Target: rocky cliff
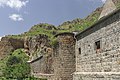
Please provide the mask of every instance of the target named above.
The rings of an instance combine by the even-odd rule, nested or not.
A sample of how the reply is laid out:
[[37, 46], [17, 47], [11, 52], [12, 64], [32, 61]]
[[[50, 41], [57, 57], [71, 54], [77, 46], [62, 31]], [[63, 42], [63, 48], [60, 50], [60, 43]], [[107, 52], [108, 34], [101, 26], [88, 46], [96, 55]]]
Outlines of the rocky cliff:
[[25, 37], [24, 44], [24, 48], [26, 52], [30, 57], [30, 60], [33, 60], [41, 56], [42, 55], [48, 55], [53, 53], [53, 50], [51, 44], [50, 46], [50, 41], [48, 37], [48, 36], [41, 34], [31, 37]]
[[[64, 32], [72, 32], [77, 31], [75, 32], [80, 32], [92, 25], [97, 21], [100, 14], [103, 8], [104, 7], [99, 7], [88, 16], [86, 18], [82, 19], [78, 18], [71, 21], [64, 22], [64, 23], [56, 27], [53, 25], [45, 23], [41, 23], [33, 26], [30, 30], [24, 33], [17, 35], [10, 35], [2, 38], [0, 42], [0, 58], [1, 62], [0, 63], [0, 68], [3, 65], [2, 60], [9, 55], [15, 50], [21, 48], [23, 48], [26, 53], [29, 57], [29, 62], [32, 62], [41, 58], [42, 57], [44, 58], [42, 59], [40, 60], [45, 62], [42, 64], [45, 66], [40, 70], [38, 70], [38, 67], [34, 67], [37, 69], [34, 69], [40, 71], [38, 72], [49, 73], [53, 73], [53, 65], [52, 67], [53, 62], [53, 58], [52, 58], [56, 50], [55, 51], [57, 43], [55, 36], [54, 38], [54, 36], [59, 33]], [[118, 8], [120, 8], [120, 0], [113, 0], [113, 1]], [[39, 63], [41, 63], [40, 61]]]
[[24, 40], [22, 39], [17, 39], [5, 37], [3, 37], [0, 42], [0, 59], [4, 59], [3, 58], [7, 56], [5, 55], [8, 55], [13, 51], [20, 48], [24, 48]]

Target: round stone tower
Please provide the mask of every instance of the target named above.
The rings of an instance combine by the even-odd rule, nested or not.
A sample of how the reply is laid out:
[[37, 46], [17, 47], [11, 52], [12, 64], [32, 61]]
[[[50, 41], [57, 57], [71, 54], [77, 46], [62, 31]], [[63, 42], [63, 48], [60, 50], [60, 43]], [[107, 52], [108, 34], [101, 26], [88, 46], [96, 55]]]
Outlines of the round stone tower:
[[54, 67], [54, 72], [55, 78], [53, 79], [58, 80], [73, 80], [73, 76], [72, 75], [74, 71], [75, 73], [75, 43], [74, 34], [72, 33], [59, 33], [61, 34], [56, 35], [58, 42], [58, 48], [56, 49], [57, 51], [55, 55], [55, 57], [54, 64], [55, 62]]

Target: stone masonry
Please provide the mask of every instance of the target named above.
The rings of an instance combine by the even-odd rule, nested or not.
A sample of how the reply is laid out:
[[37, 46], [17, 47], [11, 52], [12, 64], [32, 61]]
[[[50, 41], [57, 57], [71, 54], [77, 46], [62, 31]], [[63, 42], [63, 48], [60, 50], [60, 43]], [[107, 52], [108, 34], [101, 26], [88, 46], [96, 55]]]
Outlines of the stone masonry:
[[28, 62], [30, 63], [31, 71], [31, 75], [32, 75], [39, 78], [46, 78], [50, 80], [52, 80], [51, 77], [52, 76], [53, 76], [54, 69], [53, 68], [53, 61], [52, 57], [53, 51], [52, 47], [50, 46], [48, 36], [40, 34], [41, 35], [37, 35], [33, 37], [26, 37], [24, 41], [25, 41], [24, 44], [25, 50], [26, 52], [29, 56], [30, 57]]
[[75, 43], [74, 34], [70, 33], [62, 33], [57, 35], [58, 43], [59, 43], [58, 48], [57, 55], [55, 55], [54, 62], [54, 72], [55, 78], [52, 80], [73, 80], [72, 73], [75, 72]]
[[[33, 59], [29, 61], [29, 62], [31, 66], [31, 75], [34, 75], [35, 77], [42, 78], [47, 78], [49, 80], [73, 80], [73, 72], [75, 72], [75, 41], [76, 41], [74, 37], [74, 34], [72, 33], [60, 33], [62, 34], [58, 34], [55, 36], [57, 39], [57, 43], [55, 49], [54, 47], [54, 51], [49, 50], [47, 53], [46, 51], [47, 55], [44, 53], [43, 55], [43, 52], [38, 52], [42, 50], [41, 48], [41, 44], [44, 44], [43, 46], [43, 50], [46, 44], [47, 45], [44, 39], [42, 39], [42, 36], [37, 37], [33, 39], [31, 39], [31, 44], [33, 43], [35, 47], [37, 43], [38, 45], [39, 43], [39, 47], [37, 48], [41, 49], [36, 53], [41, 55], [39, 55], [39, 56], [35, 58], [30, 58]], [[30, 49], [29, 45], [30, 45], [27, 41], [26, 39], [25, 44], [25, 48], [29, 50], [29, 51], [26, 52], [30, 53], [28, 52], [32, 49]], [[31, 50], [36, 50], [37, 49], [33, 49]], [[30, 43], [30, 40], [29, 41]], [[41, 40], [41, 43], [40, 42]]]
[[[118, 10], [116, 10], [116, 8], [112, 0], [107, 0], [104, 6], [100, 16], [98, 22], [97, 22], [85, 30], [80, 33], [76, 35], [75, 35], [72, 33], [61, 33], [56, 35], [57, 40], [58, 44], [56, 45], [55, 49], [51, 47], [52, 53], [49, 54], [51, 55], [45, 56], [46, 55], [41, 55], [41, 53], [46, 53], [46, 45], [49, 40], [47, 41], [43, 39], [43, 41], [41, 38], [39, 34], [39, 36], [34, 38], [27, 42], [31, 42], [30, 43], [28, 46], [26, 43], [26, 49], [30, 50], [29, 51], [28, 53], [31, 52], [35, 53], [34, 52], [38, 53], [37, 57], [35, 56], [30, 63], [31, 63], [32, 70], [31, 71], [35, 77], [46, 78], [49, 80], [120, 80], [120, 9]], [[44, 45], [41, 46], [41, 43], [45, 43]], [[43, 52], [40, 51], [44, 50], [45, 48], [45, 51]]]
[[97, 23], [93, 25], [89, 28], [77, 35], [76, 36], [77, 40], [76, 45], [76, 72], [74, 74], [74, 79], [72, 80], [120, 80], [120, 10], [117, 10], [115, 11], [97, 22]]
[[103, 9], [100, 15], [99, 19], [104, 17], [108, 15], [108, 14], [114, 12], [112, 11], [116, 10], [116, 7], [114, 3], [113, 4], [113, 0], [106, 0], [105, 5], [104, 3]]

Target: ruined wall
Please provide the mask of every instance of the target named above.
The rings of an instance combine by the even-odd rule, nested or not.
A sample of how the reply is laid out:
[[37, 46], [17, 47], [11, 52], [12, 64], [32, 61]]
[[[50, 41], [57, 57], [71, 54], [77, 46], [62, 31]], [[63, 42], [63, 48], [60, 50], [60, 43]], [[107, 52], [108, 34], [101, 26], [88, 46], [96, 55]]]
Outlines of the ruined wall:
[[30, 64], [31, 68], [31, 75], [33, 75], [38, 78], [47, 78], [49, 80], [53, 80], [54, 73], [53, 75], [54, 70], [52, 66], [52, 62], [53, 64], [51, 56], [44, 56], [39, 59], [34, 61], [33, 60]]
[[31, 75], [33, 75], [37, 77], [47, 78], [46, 77], [45, 73], [46, 74], [53, 74], [54, 71], [53, 66], [53, 61], [52, 56], [53, 58], [52, 53], [53, 55], [53, 49], [50, 44], [49, 41], [48, 36], [40, 34], [41, 35], [37, 35], [32, 37], [27, 37], [25, 38], [25, 42], [24, 44], [26, 53], [30, 56], [30, 58], [28, 62], [30, 62], [31, 68]]
[[38, 60], [34, 61], [30, 63], [31, 67], [31, 71], [32, 75], [39, 73], [45, 73], [46, 71], [46, 62], [45, 58], [42, 57]]
[[[76, 72], [74, 76], [74, 80], [80, 80], [79, 78], [81, 78], [81, 80], [93, 80], [94, 79], [99, 80], [108, 80], [106, 79], [115, 80], [120, 80], [120, 78], [116, 79], [115, 78], [119, 75], [120, 77], [120, 74], [117, 75], [113, 73], [114, 77], [112, 79], [112, 75], [111, 78], [107, 72], [120, 72], [120, 10], [116, 13], [115, 13], [102, 21], [98, 23], [92, 27], [87, 30], [83, 32], [79, 35], [77, 36], [78, 40], [76, 44]], [[100, 76], [92, 77], [92, 75], [97, 75], [92, 73], [92, 72], [105, 72], [106, 75], [102, 75], [101, 73], [98, 73], [96, 74]], [[94, 44], [98, 41], [100, 41], [100, 49], [96, 49], [96, 44]], [[100, 78], [101, 75], [104, 77], [101, 79]], [[86, 73], [87, 71], [88, 73]], [[91, 73], [89, 73], [90, 71]]]
[[58, 45], [58, 49], [56, 50], [58, 50], [55, 56], [54, 61], [54, 73], [55, 77], [54, 80], [72, 80], [72, 74], [75, 70], [75, 43], [74, 34], [70, 33], [61, 33], [63, 34], [59, 34], [58, 33], [57, 38], [59, 44]]

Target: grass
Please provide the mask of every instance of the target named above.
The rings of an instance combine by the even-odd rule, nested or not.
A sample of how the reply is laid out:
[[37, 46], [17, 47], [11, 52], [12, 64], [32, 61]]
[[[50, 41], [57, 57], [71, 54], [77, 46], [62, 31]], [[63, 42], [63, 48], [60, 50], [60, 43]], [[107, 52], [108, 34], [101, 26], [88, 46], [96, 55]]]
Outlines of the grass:
[[[38, 78], [32, 77], [28, 78], [23, 79], [25, 80], [48, 80], [46, 79]], [[0, 77], [0, 80], [16, 80], [18, 79], [13, 79], [9, 78], [9, 79], [4, 77]]]

